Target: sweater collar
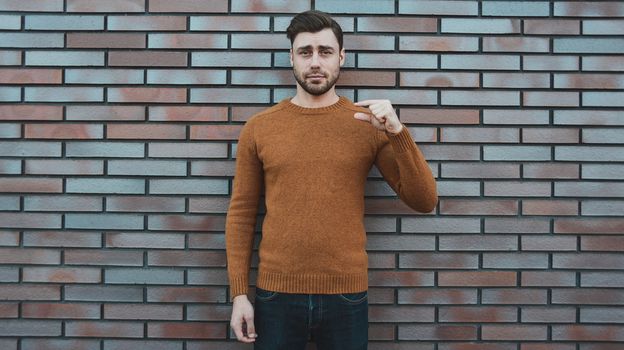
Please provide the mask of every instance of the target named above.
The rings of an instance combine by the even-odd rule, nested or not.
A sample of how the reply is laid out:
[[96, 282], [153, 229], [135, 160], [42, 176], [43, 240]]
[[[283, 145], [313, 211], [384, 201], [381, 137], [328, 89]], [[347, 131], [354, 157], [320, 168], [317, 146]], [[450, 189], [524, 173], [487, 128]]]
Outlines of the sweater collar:
[[320, 114], [337, 111], [347, 106], [350, 102], [348, 98], [343, 96], [339, 96], [339, 100], [335, 103], [324, 107], [315, 108], [303, 107], [295, 104], [291, 102], [291, 98], [287, 98], [281, 101], [285, 109], [296, 113], [303, 114]]

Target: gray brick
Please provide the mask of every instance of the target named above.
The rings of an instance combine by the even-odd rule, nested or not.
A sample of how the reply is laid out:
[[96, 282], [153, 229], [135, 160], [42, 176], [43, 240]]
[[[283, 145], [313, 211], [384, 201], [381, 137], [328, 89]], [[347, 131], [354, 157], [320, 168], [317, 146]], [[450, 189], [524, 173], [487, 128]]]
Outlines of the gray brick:
[[451, 55], [443, 54], [441, 57], [441, 69], [464, 69], [493, 70], [520, 70], [520, 57], [513, 55], [462, 55]]
[[20, 48], [29, 48], [33, 47], [40, 48], [60, 48], [64, 47], [64, 33], [0, 33], [0, 48], [6, 47], [9, 48], [13, 47]]
[[0, 101], [5, 102], [19, 102], [21, 99], [21, 89], [18, 87], [0, 87]]
[[191, 57], [192, 66], [199, 67], [271, 67], [271, 54], [268, 52], [238, 52], [192, 52]]
[[542, 161], [551, 160], [551, 153], [550, 151], [551, 147], [547, 146], [487, 146], [483, 146], [483, 156], [484, 160], [498, 160], [521, 161], [529, 161], [527, 160]]
[[598, 53], [624, 53], [624, 39], [600, 38], [555, 38], [553, 41], [553, 49], [555, 53], [589, 53], [593, 54]]
[[31, 66], [104, 66], [104, 52], [84, 51], [26, 51], [25, 56], [25, 64]]
[[174, 179], [170, 180], [150, 180], [149, 185], [149, 190], [150, 194], [228, 194], [228, 180], [214, 179]]
[[0, 66], [15, 65], [20, 65], [21, 63], [21, 52], [16, 50], [4, 50], [0, 51]]
[[149, 152], [149, 157], [183, 158], [223, 158], [227, 157], [228, 147], [227, 143], [201, 142], [166, 143], [161, 143], [156, 142], [150, 143]]
[[61, 336], [61, 321], [35, 320], [23, 320], [0, 320], [0, 336]]
[[399, 13], [404, 14], [440, 15], [449, 15], [472, 16], [478, 15], [478, 1], [417, 1], [409, 0], [411, 1], [401, 0], [399, 3]]
[[65, 69], [65, 83], [70, 84], [144, 84], [144, 74], [142, 70], [134, 69]]
[[139, 268], [134, 268], [122, 269], [116, 268], [114, 269], [105, 269], [105, 283], [110, 284], [183, 284], [184, 280], [184, 271], [180, 270], [174, 270], [166, 268], [151, 268], [147, 269]]
[[187, 162], [182, 160], [162, 161], [150, 159], [151, 160], [112, 160], [108, 162], [108, 175], [128, 175], [151, 176], [185, 176], [187, 172]]
[[550, 5], [548, 1], [482, 1], [482, 16], [549, 16], [550, 12]]
[[21, 16], [17, 15], [0, 15], [0, 30], [17, 30], [21, 29]]
[[[582, 165], [582, 179], [617, 179], [624, 180], [624, 164], [593, 164], [590, 163]], [[621, 211], [620, 213], [624, 212], [624, 211]]]
[[329, 0], [316, 0], [315, 7], [318, 10], [330, 13], [361, 13], [384, 14], [390, 14], [394, 13], [394, 0], [345, 0], [341, 1]]
[[144, 150], [145, 146], [143, 143], [131, 142], [66, 142], [66, 157], [112, 157], [135, 158], [142, 158], [144, 155]]
[[520, 21], [512, 19], [486, 19], [454, 18], [444, 19], [441, 20], [441, 31], [444, 33], [482, 33], [495, 34], [520, 33]]
[[142, 229], [144, 228], [143, 222], [144, 218], [143, 215], [119, 214], [112, 214], [108, 213], [104, 214], [66, 214], [66, 219], [65, 224], [66, 228], [79, 229], [119, 229], [123, 230]]
[[145, 194], [145, 179], [129, 179], [107, 178], [69, 178], [66, 183], [66, 189], [67, 193], [114, 193], [137, 194]]
[[0, 156], [13, 157], [61, 157], [61, 143], [59, 142], [22, 141], [0, 141]]
[[560, 160], [567, 161], [586, 161], [590, 162], [595, 161], [610, 161], [615, 162], [620, 161], [624, 161], [624, 147], [592, 146], [555, 146], [555, 160], [560, 161]]
[[603, 91], [599, 92], [582, 92], [582, 106], [607, 107], [624, 107], [624, 92]]
[[74, 16], [70, 15], [56, 15], [52, 16], [44, 15], [27, 15], [25, 18], [25, 29], [32, 30], [104, 30], [104, 17], [100, 16], [78, 15]]
[[[16, 211], [20, 210], [20, 198], [17, 196], [0, 196], [0, 210], [5, 211]], [[4, 245], [1, 240], [0, 241], [0, 245]], [[0, 236], [1, 238], [1, 233]]]

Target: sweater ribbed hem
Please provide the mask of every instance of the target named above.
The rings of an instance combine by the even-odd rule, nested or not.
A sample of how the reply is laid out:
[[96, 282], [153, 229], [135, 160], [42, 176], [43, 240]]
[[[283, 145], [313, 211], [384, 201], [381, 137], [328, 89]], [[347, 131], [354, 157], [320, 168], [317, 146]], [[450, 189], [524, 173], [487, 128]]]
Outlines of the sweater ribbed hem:
[[247, 278], [243, 276], [238, 276], [240, 277], [231, 277], [229, 278], [230, 290], [230, 301], [233, 301], [233, 297], [244, 294], [248, 294], [248, 278]]
[[405, 152], [414, 148], [415, 147], [415, 143], [409, 131], [404, 124], [403, 127], [398, 134], [394, 134], [387, 132], [384, 133], [388, 136], [389, 141], [396, 152], [399, 153]]
[[368, 271], [356, 274], [342, 275], [334, 275], [286, 274], [267, 272], [262, 271], [258, 273], [257, 282], [257, 286], [267, 290], [286, 293], [309, 294], [327, 294], [354, 293], [364, 291], [368, 289]]

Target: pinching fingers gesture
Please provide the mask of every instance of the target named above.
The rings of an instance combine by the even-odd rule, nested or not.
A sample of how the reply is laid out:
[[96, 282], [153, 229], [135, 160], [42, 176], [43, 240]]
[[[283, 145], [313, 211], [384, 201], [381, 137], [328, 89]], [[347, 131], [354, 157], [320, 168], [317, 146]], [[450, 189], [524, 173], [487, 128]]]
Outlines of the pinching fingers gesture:
[[384, 130], [394, 134], [401, 132], [403, 126], [389, 100], [365, 100], [354, 103], [356, 106], [367, 107], [370, 111], [370, 113], [355, 113], [354, 116], [357, 119], [370, 122], [375, 127], [380, 130]]

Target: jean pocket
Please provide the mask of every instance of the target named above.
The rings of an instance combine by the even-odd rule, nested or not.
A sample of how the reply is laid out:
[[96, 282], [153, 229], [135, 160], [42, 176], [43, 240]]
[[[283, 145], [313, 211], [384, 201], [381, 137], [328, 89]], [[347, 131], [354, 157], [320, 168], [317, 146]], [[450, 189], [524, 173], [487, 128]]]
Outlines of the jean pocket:
[[258, 287], [256, 287], [255, 298], [260, 301], [269, 301], [274, 299], [280, 293], [273, 291], [266, 290]]
[[362, 291], [364, 292], [348, 293], [342, 293], [337, 295], [344, 301], [351, 304], [358, 304], [364, 302], [368, 297], [368, 291]]

